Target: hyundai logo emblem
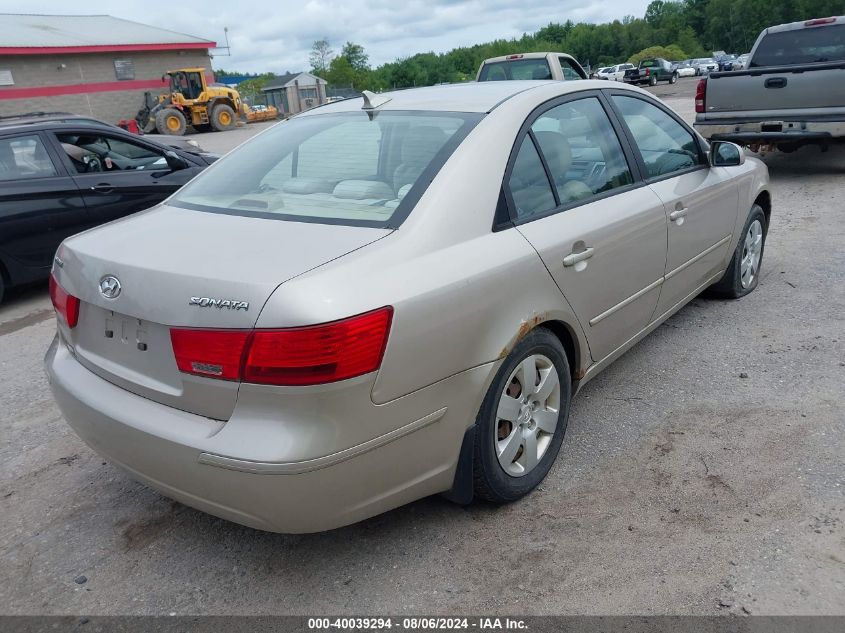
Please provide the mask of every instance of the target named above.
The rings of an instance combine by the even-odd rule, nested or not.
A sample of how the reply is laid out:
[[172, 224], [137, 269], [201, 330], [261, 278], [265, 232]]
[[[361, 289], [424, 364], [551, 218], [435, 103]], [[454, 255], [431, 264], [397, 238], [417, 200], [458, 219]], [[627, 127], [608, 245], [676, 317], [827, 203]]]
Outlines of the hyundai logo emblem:
[[120, 282], [114, 275], [107, 275], [100, 280], [99, 287], [100, 292], [105, 298], [114, 299], [120, 295], [122, 287]]

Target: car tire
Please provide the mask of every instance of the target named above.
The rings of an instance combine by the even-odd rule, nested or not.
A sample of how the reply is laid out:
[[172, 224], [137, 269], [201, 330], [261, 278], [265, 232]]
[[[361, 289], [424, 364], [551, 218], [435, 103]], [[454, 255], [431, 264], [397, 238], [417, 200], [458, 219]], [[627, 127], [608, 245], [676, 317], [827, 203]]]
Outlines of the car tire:
[[500, 367], [485, 397], [477, 418], [473, 461], [475, 494], [480, 498], [496, 503], [507, 503], [519, 499], [535, 488], [547, 475], [559, 452], [567, 426], [572, 389], [568, 359], [560, 340], [548, 329], [540, 327], [532, 331], [515, 346]]
[[670, 78], [669, 81], [670, 84], [674, 84], [677, 82], [678, 78], [678, 77], [677, 73], [673, 73]]
[[185, 134], [186, 128], [186, 120], [182, 112], [175, 108], [165, 108], [156, 113], [155, 118], [155, 125], [158, 133], [166, 135], [181, 136]]
[[652, 75], [649, 80], [649, 86], [653, 86], [652, 87], [657, 85], [657, 77], [654, 75]]
[[234, 110], [228, 104], [218, 104], [213, 109], [211, 113], [210, 121], [212, 128], [216, 131], [223, 131], [231, 129], [235, 127], [237, 123]]
[[759, 205], [754, 204], [741, 233], [740, 238], [729, 265], [723, 277], [709, 289], [709, 294], [720, 298], [735, 299], [745, 296], [754, 290], [758, 285], [768, 227], [764, 211]]

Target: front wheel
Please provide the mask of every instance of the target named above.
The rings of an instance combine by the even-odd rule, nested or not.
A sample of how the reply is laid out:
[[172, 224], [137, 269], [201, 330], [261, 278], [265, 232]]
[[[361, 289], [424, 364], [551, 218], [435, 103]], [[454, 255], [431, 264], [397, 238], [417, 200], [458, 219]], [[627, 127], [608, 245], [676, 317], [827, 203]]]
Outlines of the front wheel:
[[175, 108], [166, 108], [156, 113], [155, 118], [155, 123], [158, 133], [168, 135], [181, 136], [185, 134], [187, 122], [181, 111]]
[[557, 456], [566, 430], [572, 390], [568, 360], [560, 340], [549, 330], [541, 327], [532, 331], [513, 349], [499, 369], [485, 397], [478, 415], [473, 460], [475, 493], [480, 497], [496, 503], [505, 503], [517, 500], [531, 491], [545, 478]]
[[752, 208], [743, 230], [738, 244], [723, 278], [711, 287], [710, 291], [713, 295], [724, 298], [735, 299], [746, 295], [753, 291], [758, 285], [767, 231], [767, 224], [765, 215], [761, 207], [755, 204]]
[[677, 73], [673, 73], [670, 78], [669, 82], [670, 84], [674, 84], [677, 82], [678, 78], [678, 77]]
[[210, 124], [215, 131], [223, 131], [231, 129], [235, 127], [237, 122], [233, 108], [226, 104], [219, 104], [213, 108], [210, 119]]

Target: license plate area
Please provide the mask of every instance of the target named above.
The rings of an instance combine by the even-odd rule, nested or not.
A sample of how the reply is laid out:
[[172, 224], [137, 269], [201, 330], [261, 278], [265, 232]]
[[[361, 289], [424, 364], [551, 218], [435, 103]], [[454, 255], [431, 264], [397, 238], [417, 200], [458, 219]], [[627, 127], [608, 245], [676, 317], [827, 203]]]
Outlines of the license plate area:
[[174, 360], [168, 327], [109, 310], [90, 304], [83, 304], [76, 336], [76, 354], [102, 377], [118, 379], [163, 393], [178, 394], [181, 390], [180, 376]]

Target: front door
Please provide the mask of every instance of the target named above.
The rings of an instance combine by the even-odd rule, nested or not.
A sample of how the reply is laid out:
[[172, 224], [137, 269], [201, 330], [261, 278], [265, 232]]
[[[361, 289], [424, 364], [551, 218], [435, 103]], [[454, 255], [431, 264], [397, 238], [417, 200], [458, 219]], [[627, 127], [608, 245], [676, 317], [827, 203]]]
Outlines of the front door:
[[663, 202], [668, 220], [668, 250], [664, 283], [657, 310], [658, 317], [690, 297], [725, 269], [729, 255], [728, 250], [738, 212], [738, 191], [725, 168], [711, 167], [693, 132], [668, 112], [653, 102], [640, 97], [614, 94], [612, 100], [625, 124], [638, 151], [649, 186]]
[[666, 219], [662, 202], [650, 188], [637, 184], [619, 139], [599, 98], [591, 96], [562, 102], [537, 115], [520, 144], [506, 186], [514, 221], [518, 229], [535, 248], [579, 319], [587, 337], [593, 359], [600, 361], [628, 341], [649, 323], [656, 306], [666, 259]]
[[186, 183], [197, 171], [193, 168], [173, 170], [168, 164], [163, 151], [150, 145], [89, 128], [83, 131], [63, 132], [55, 134], [60, 149], [65, 155], [66, 161], [83, 196], [94, 221], [99, 225], [151, 207], [159, 203]]

